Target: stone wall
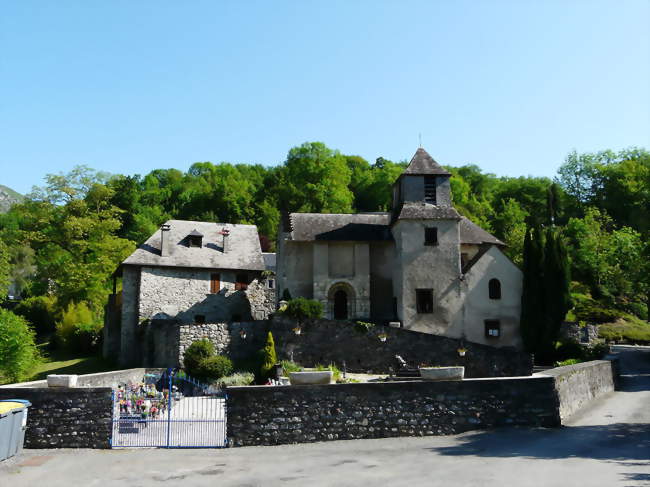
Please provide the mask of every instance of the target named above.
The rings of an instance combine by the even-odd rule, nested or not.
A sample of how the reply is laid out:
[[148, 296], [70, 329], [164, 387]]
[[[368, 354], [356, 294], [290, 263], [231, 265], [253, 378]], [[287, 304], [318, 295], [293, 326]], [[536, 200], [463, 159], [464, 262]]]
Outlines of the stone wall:
[[28, 416], [25, 443], [25, 448], [94, 448], [99, 449], [110, 448], [110, 442], [112, 426], [112, 388], [0, 388], [0, 399], [8, 399], [15, 398], [29, 400], [32, 404], [28, 411]]
[[[149, 323], [142, 326], [141, 342], [142, 346], [142, 365], [148, 367], [171, 367], [182, 366], [184, 353], [192, 342], [202, 339], [208, 339], [214, 344], [216, 354], [225, 354], [234, 360], [245, 359], [264, 346], [268, 326], [267, 321], [219, 323], [189, 324], [178, 323], [174, 320], [153, 320]], [[242, 338], [241, 333], [243, 329], [246, 333], [246, 339]]]
[[582, 326], [578, 323], [572, 322], [563, 323], [560, 331], [562, 338], [572, 340], [579, 343], [591, 344], [598, 341], [598, 325], [586, 325]]
[[560, 402], [559, 413], [563, 421], [594, 399], [614, 391], [617, 375], [616, 362], [611, 360], [599, 360], [551, 369], [536, 375], [541, 376], [549, 376], [555, 378], [555, 385]]
[[532, 377], [526, 378], [481, 379], [439, 382], [395, 382], [314, 386], [250, 387], [228, 387], [227, 404], [229, 445], [236, 446], [271, 445], [332, 440], [455, 434], [470, 430], [506, 425], [517, 425], [551, 427], [560, 425], [557, 396], [552, 377]]
[[[525, 376], [532, 374], [532, 359], [530, 355], [509, 347], [497, 348], [450, 338], [407, 330], [387, 327], [375, 327], [368, 333], [360, 333], [351, 322], [346, 322], [323, 320], [310, 320], [303, 323], [301, 335], [297, 335], [291, 330], [296, 326], [296, 322], [276, 315], [270, 322], [270, 329], [273, 334], [279, 359], [292, 359], [304, 366], [334, 363], [341, 369], [344, 361], [348, 371], [387, 373], [395, 363], [395, 354], [400, 355], [410, 364], [415, 366], [425, 363], [429, 365], [464, 365], [467, 377]], [[466, 355], [461, 358], [457, 351], [462, 343], [467, 350]], [[385, 332], [389, 337], [382, 343], [377, 337], [378, 332]]]
[[[77, 387], [115, 387], [119, 384], [131, 382], [141, 382], [147, 370], [143, 368], [128, 369], [90, 374], [78, 375], [77, 382]], [[0, 389], [5, 388], [47, 388], [47, 380], [34, 381], [10, 384], [0, 386]]]

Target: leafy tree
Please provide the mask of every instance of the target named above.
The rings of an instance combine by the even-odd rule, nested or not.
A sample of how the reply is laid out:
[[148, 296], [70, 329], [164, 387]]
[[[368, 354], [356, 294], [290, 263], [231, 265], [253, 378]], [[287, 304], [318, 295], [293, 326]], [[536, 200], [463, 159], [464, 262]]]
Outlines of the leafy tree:
[[4, 301], [7, 295], [9, 289], [10, 279], [10, 272], [9, 251], [6, 245], [0, 240], [0, 302]]
[[56, 323], [56, 336], [59, 344], [71, 351], [87, 354], [96, 351], [100, 341], [102, 326], [102, 322], [93, 315], [93, 313], [85, 302], [76, 303], [71, 301], [62, 314], [61, 320]]
[[31, 372], [38, 362], [39, 358], [38, 352], [34, 340], [34, 333], [29, 327], [27, 321], [23, 318], [7, 310], [0, 309], [0, 383], [9, 382], [18, 382], [27, 379]]

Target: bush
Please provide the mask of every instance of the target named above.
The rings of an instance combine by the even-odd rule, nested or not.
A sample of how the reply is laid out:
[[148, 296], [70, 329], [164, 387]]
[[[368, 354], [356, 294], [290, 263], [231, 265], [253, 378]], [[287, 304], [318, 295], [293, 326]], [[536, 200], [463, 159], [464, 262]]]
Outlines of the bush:
[[202, 339], [201, 340], [195, 341], [186, 349], [183, 360], [184, 366], [183, 367], [187, 374], [198, 379], [198, 374], [201, 374], [200, 366], [201, 362], [213, 356], [214, 356], [214, 346], [208, 339]]
[[27, 379], [30, 375], [31, 370], [36, 366], [39, 360], [39, 355], [34, 340], [34, 333], [29, 327], [25, 319], [7, 310], [0, 309], [0, 383], [9, 382], [18, 382]]
[[354, 325], [354, 327], [355, 331], [360, 332], [358, 333], [364, 334], [368, 333], [375, 325], [374, 323], [370, 322], [357, 321]]
[[332, 363], [331, 362], [329, 366], [325, 366], [321, 364], [316, 364], [314, 368], [314, 370], [319, 371], [324, 371], [329, 370], [333, 372], [332, 377], [335, 382], [339, 382], [341, 379], [341, 372], [335, 364]]
[[584, 362], [581, 359], [573, 358], [572, 359], [568, 359], [563, 361], [555, 362], [555, 367], [559, 367], [571, 365]]
[[77, 304], [71, 302], [62, 314], [61, 320], [56, 323], [56, 337], [59, 344], [63, 347], [71, 351], [85, 354], [96, 352], [100, 343], [103, 325], [99, 320], [94, 317], [92, 312], [85, 302], [81, 302]]
[[287, 375], [292, 372], [299, 372], [303, 371], [303, 368], [299, 364], [292, 361], [286, 360], [284, 360], [280, 362], [282, 366], [284, 374]]
[[307, 319], [317, 319], [322, 317], [323, 311], [323, 305], [319, 301], [307, 299], [302, 297], [298, 297], [289, 301], [286, 307], [282, 312], [282, 314], [299, 321]]
[[13, 311], [27, 320], [38, 334], [50, 333], [56, 331], [56, 298], [49, 296], [36, 296], [24, 300], [19, 303]]
[[216, 380], [216, 385], [220, 388], [234, 386], [244, 386], [252, 384], [254, 382], [255, 378], [254, 374], [250, 372], [235, 372], [234, 374], [223, 377], [217, 381]]
[[287, 302], [291, 300], [292, 298], [292, 297], [288, 288], [285, 288], [282, 294], [281, 300], [287, 301]]
[[261, 351], [262, 364], [260, 368], [260, 378], [263, 380], [267, 379], [271, 376], [273, 368], [277, 362], [277, 357], [272, 333], [269, 331], [267, 336], [267, 340], [265, 346]]
[[194, 372], [194, 377], [199, 380], [206, 382], [210, 382], [229, 375], [233, 372], [233, 365], [231, 361], [228, 357], [220, 355], [215, 355], [201, 360], [197, 368]]

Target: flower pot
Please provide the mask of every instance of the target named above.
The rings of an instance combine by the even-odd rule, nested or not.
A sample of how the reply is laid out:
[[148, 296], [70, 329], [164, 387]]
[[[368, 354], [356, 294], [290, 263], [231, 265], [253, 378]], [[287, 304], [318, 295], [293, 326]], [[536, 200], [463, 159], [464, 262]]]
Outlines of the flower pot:
[[325, 384], [329, 384], [332, 382], [333, 372], [329, 370], [324, 371], [314, 371], [296, 372], [292, 372], [289, 374], [289, 378], [291, 385], [306, 385]]
[[464, 376], [464, 366], [450, 366], [448, 367], [423, 367], [419, 368], [420, 373], [423, 380], [433, 381], [454, 380], [462, 380]]

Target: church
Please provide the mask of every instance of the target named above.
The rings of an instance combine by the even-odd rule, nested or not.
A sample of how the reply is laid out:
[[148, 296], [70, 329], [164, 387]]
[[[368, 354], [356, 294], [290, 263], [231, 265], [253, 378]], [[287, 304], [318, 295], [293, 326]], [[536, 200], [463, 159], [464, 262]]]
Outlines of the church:
[[328, 319], [372, 321], [411, 330], [462, 339], [497, 347], [511, 346], [522, 348], [519, 324], [523, 273], [502, 251], [505, 244], [457, 212], [452, 203], [450, 174], [420, 147], [393, 186], [392, 211], [351, 214], [290, 213], [283, 223], [278, 236], [277, 257], [277, 292], [280, 297], [286, 288], [293, 298], [300, 296], [321, 301]]

